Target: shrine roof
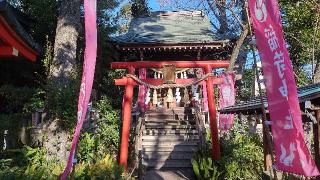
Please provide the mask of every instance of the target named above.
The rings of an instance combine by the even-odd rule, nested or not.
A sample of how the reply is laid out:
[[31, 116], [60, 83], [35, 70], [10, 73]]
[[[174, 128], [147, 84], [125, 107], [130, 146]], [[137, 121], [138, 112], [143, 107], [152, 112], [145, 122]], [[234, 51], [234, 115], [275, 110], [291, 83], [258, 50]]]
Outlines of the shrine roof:
[[224, 46], [229, 43], [229, 40], [224, 39], [220, 37], [213, 33], [211, 24], [208, 18], [205, 17], [202, 11], [189, 11], [167, 12], [159, 11], [150, 13], [150, 15], [142, 17], [134, 18], [131, 22], [127, 33], [113, 38], [111, 39], [119, 44], [129, 44], [133, 45], [144, 44], [164, 44], [168, 45], [181, 44], [193, 44], [197, 45], [202, 44], [219, 44]]
[[[232, 106], [229, 106], [219, 110], [220, 113], [237, 113], [253, 111], [260, 111], [261, 107], [261, 102], [259, 97], [257, 97], [250, 100], [238, 103]], [[304, 103], [303, 102], [312, 100], [320, 97], [320, 83], [316, 83], [318, 84], [313, 84], [301, 87], [297, 89], [298, 93], [298, 98], [300, 103]], [[263, 100], [264, 104], [267, 109], [268, 105], [266, 97], [264, 95]]]
[[8, 24], [22, 40], [34, 50], [39, 53], [41, 50], [40, 46], [35, 42], [31, 36], [27, 31], [29, 27], [30, 19], [23, 13], [6, 2], [7, 1], [0, 0], [0, 16], [3, 17]]

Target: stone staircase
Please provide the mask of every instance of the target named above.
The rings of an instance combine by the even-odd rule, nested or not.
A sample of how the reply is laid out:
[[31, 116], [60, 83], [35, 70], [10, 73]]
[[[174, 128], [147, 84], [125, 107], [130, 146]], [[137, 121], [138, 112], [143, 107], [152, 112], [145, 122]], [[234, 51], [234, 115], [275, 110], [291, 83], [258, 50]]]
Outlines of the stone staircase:
[[142, 164], [149, 169], [167, 169], [188, 168], [192, 168], [191, 159], [194, 152], [197, 148], [199, 141], [198, 130], [197, 132], [194, 109], [180, 107], [171, 109], [155, 108], [149, 110], [145, 113], [144, 128], [141, 139], [142, 151]]

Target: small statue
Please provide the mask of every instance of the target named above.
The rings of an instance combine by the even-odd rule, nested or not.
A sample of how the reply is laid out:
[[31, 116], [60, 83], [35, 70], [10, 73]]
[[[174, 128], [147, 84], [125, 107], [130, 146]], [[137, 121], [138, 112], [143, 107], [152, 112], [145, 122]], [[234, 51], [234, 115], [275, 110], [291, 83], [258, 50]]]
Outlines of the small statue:
[[171, 88], [169, 88], [167, 93], [166, 102], [171, 103], [174, 101], [173, 93]]
[[155, 88], [153, 92], [153, 97], [152, 102], [154, 106], [157, 106], [158, 102], [157, 94], [157, 90]]
[[185, 107], [188, 106], [186, 105], [190, 103], [190, 99], [189, 94], [187, 87], [185, 87], [184, 90], [183, 102]]

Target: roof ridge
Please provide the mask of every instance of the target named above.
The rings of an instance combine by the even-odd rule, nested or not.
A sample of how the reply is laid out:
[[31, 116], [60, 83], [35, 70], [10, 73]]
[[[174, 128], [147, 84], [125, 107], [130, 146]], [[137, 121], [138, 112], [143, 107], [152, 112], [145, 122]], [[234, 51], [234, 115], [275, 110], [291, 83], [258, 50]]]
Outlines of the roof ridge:
[[166, 17], [164, 16], [189, 16], [204, 17], [204, 14], [202, 10], [189, 11], [183, 10], [185, 11], [155, 11], [150, 13], [150, 16], [154, 17], [158, 16], [162, 17], [162, 16]]

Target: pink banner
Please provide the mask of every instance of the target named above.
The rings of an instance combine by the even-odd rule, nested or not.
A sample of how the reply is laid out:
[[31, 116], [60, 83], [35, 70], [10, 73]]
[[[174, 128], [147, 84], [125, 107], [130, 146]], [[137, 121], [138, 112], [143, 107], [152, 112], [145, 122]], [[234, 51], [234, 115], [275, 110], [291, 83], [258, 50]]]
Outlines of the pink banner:
[[[235, 103], [235, 90], [234, 86], [235, 80], [234, 82], [235, 76], [233, 72], [225, 72], [220, 75], [220, 79], [221, 77], [224, 81], [223, 83], [218, 86], [220, 91], [219, 92], [219, 108], [221, 109], [225, 107], [234, 105]], [[219, 129], [223, 131], [226, 131], [232, 128], [234, 118], [234, 114], [219, 114]]]
[[[147, 87], [146, 87], [143, 85], [139, 85], [138, 101], [138, 106], [140, 109], [140, 110], [144, 111], [146, 107], [145, 102], [146, 97], [146, 93]], [[139, 69], [139, 78], [142, 79], [146, 79], [146, 68], [143, 68]]]
[[77, 123], [74, 135], [72, 142], [71, 148], [67, 163], [63, 173], [61, 174], [60, 179], [65, 180], [70, 172], [72, 167], [72, 161], [74, 157], [75, 151], [80, 134], [81, 129], [86, 116], [87, 110], [87, 106], [89, 102], [92, 88], [95, 68], [96, 61], [97, 41], [96, 17], [96, 0], [84, 0], [85, 22], [85, 49], [83, 71], [82, 78], [79, 96], [78, 102]]
[[266, 84], [268, 107], [272, 124], [271, 124], [275, 153], [275, 168], [284, 171], [309, 176], [315, 176], [319, 175], [319, 172], [304, 141], [304, 134], [302, 126], [302, 121], [299, 103], [297, 96], [297, 90], [292, 67], [288, 52], [286, 48], [286, 43], [283, 36], [280, 13], [277, 1], [275, 0], [249, 0], [249, 7], [256, 38], [257, 45], [262, 61], [263, 73]]

